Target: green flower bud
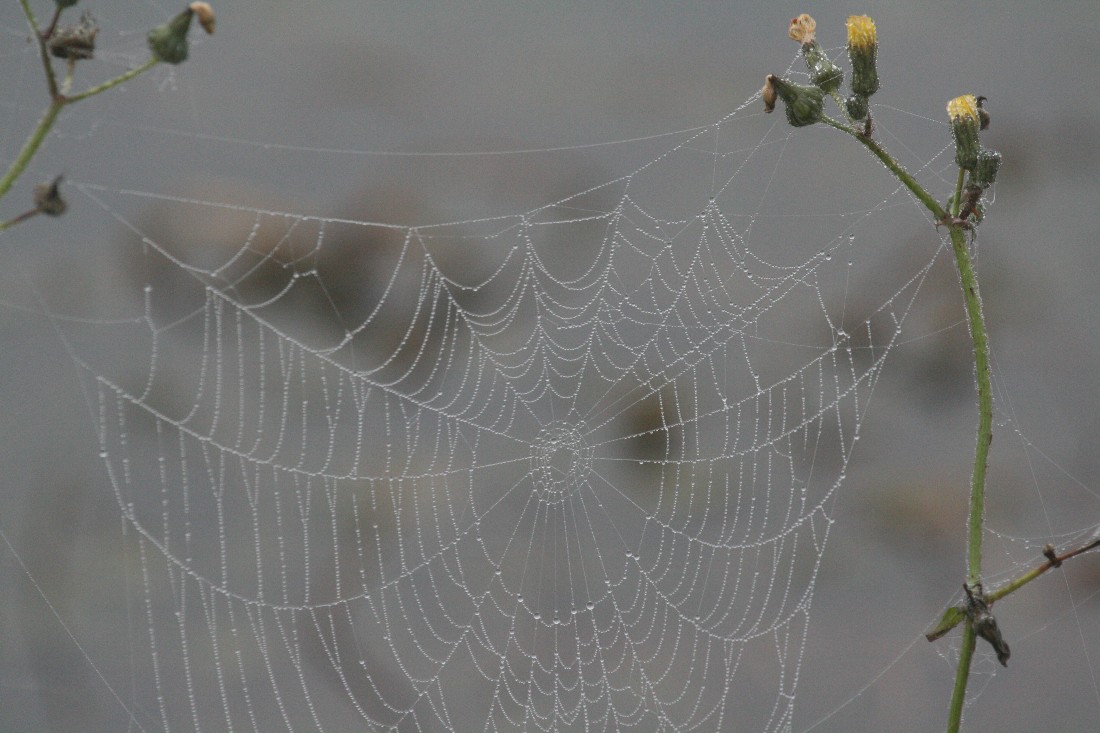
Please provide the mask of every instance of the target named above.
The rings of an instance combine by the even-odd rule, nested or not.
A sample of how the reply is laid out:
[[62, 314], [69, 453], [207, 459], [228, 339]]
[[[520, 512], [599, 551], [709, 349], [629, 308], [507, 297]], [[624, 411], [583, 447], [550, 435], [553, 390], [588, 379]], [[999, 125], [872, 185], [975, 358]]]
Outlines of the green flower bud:
[[54, 0], [56, 5], [58, 9], [64, 9], [76, 5], [79, 0]]
[[867, 115], [869, 110], [868, 97], [859, 95], [852, 95], [845, 100], [845, 107], [848, 114], [853, 120], [863, 120]]
[[977, 162], [980, 149], [978, 137], [980, 123], [977, 104], [974, 96], [967, 94], [958, 97], [950, 101], [947, 106], [947, 110], [956, 147], [956, 161], [960, 168], [972, 171]]
[[823, 110], [824, 91], [817, 86], [805, 87], [788, 82], [773, 75], [769, 75], [767, 79], [769, 84], [773, 86], [777, 94], [785, 103], [788, 122], [795, 127], [810, 125], [820, 121]]
[[815, 39], [812, 43], [802, 45], [802, 52], [810, 72], [810, 79], [812, 83], [827, 93], [832, 93], [839, 88], [843, 79], [843, 71], [830, 60], [821, 49], [818, 43]]
[[869, 16], [850, 16], [847, 21], [848, 41], [848, 51], [852, 69], [851, 87], [853, 95], [867, 97], [875, 93], [879, 87], [876, 63], [877, 55], [877, 40], [875, 24]]
[[171, 64], [180, 64], [188, 58], [188, 43], [187, 36], [194, 13], [191, 9], [187, 8], [168, 22], [151, 30], [147, 37], [150, 49], [154, 57], [163, 62]]
[[982, 148], [979, 153], [974, 167], [971, 173], [971, 181], [976, 185], [984, 189], [987, 188], [994, 183], [1002, 160], [1001, 155], [996, 151]]

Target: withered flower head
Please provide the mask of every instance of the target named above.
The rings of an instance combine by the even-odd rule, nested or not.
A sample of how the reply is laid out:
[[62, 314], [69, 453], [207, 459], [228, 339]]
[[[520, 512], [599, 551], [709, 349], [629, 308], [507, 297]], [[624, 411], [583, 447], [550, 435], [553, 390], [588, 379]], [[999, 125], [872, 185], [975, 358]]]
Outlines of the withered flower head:
[[209, 3], [205, 2], [192, 2], [188, 7], [193, 13], [201, 26], [207, 34], [213, 34], [215, 29], [216, 19], [213, 11]]
[[49, 37], [48, 46], [51, 54], [55, 57], [73, 61], [91, 59], [94, 55], [96, 37], [99, 29], [93, 18], [86, 12], [77, 25], [59, 28]]
[[790, 21], [788, 33], [790, 38], [803, 44], [811, 43], [815, 40], [816, 22], [809, 14], [803, 13]]
[[761, 91], [761, 95], [765, 105], [765, 112], [770, 113], [774, 110], [777, 98], [777, 91], [774, 81], [775, 77], [769, 74], [766, 78], [765, 84]]

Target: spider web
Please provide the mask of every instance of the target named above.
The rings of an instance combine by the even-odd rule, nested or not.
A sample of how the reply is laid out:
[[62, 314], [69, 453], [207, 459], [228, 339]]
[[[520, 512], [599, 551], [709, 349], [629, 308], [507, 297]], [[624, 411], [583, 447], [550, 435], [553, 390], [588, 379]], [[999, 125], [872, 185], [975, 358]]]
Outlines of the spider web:
[[[825, 294], [849, 276], [859, 219], [889, 204], [898, 191], [856, 215], [784, 216], [758, 181], [774, 174], [776, 149], [793, 144], [788, 130], [768, 118], [769, 134], [741, 130], [760, 116], [751, 99], [722, 121], [686, 134], [630, 173], [519, 214], [441, 224], [393, 225], [248, 207], [74, 181], [72, 185], [129, 230], [142, 306], [133, 318], [59, 326], [81, 371], [98, 429], [100, 452], [131, 546], [135, 628], [131, 644], [133, 721], [140, 728], [336, 730], [362, 725], [372, 730], [789, 730], [815, 583], [830, 530], [829, 504], [842, 484], [867, 401], [928, 267], [922, 268], [877, 306], [853, 318]], [[192, 224], [231, 218], [237, 241], [210, 241]], [[133, 199], [170, 217], [167, 228], [124, 213]], [[829, 241], [808, 256], [796, 243]]]
[[[791, 730], [825, 550], [872, 396], [930, 274], [952, 267], [941, 242], [928, 235], [908, 268], [896, 269], [898, 227], [929, 224], [906, 194], [872, 164], [818, 211], [804, 204], [822, 196], [831, 155], [852, 155], [830, 130], [790, 130], [749, 99], [713, 124], [621, 144], [614, 163], [570, 177], [564, 191], [488, 215], [460, 199], [455, 217], [414, 213], [387, 219], [401, 205], [382, 195], [348, 216], [285, 206], [241, 205], [244, 196], [215, 182], [164, 190], [72, 176], [71, 189], [118, 238], [117, 283], [90, 307], [75, 308], [34, 283], [33, 260], [22, 254], [9, 303], [45, 315], [77, 367], [122, 531], [127, 643], [122, 696], [131, 727], [138, 730], [649, 731]], [[1038, 554], [1042, 530], [1026, 536], [994, 530], [1012, 574]], [[113, 126], [154, 136], [160, 145], [256, 146], [162, 128]], [[947, 189], [952, 160], [939, 149], [917, 159], [916, 174]], [[572, 156], [572, 149], [504, 154], [519, 169], [531, 158]], [[891, 140], [891, 109], [876, 109], [880, 134]]]
[[[183, 221], [208, 221], [218, 209], [247, 221], [247, 237], [212, 263], [208, 245], [174, 241], [131, 224], [156, 274], [144, 288], [145, 310], [123, 338], [143, 341], [136, 380], [81, 360], [97, 409], [102, 456], [138, 556], [149, 634], [140, 644], [149, 658], [161, 725], [190, 718], [196, 726], [333, 729], [351, 717], [376, 730], [720, 730], [732, 724], [763, 730], [789, 729], [817, 569], [830, 531], [829, 502], [842, 483], [867, 400], [921, 279], [912, 278], [847, 334], [826, 302], [821, 285], [848, 269], [849, 226], [838, 216], [830, 249], [785, 264], [753, 250], [757, 212], [739, 212], [738, 187], [768, 143], [742, 148], [736, 136], [743, 110], [679, 143], [642, 169], [522, 214], [441, 225], [389, 226], [175, 199], [170, 206]], [[349, 262], [328, 252], [352, 253], [374, 272], [349, 302], [331, 285]], [[679, 190], [671, 206], [663, 182], [700, 163], [714, 171], [715, 189]], [[331, 306], [336, 324], [301, 319], [300, 306], [313, 297]], [[111, 212], [128, 192], [80, 187]]]

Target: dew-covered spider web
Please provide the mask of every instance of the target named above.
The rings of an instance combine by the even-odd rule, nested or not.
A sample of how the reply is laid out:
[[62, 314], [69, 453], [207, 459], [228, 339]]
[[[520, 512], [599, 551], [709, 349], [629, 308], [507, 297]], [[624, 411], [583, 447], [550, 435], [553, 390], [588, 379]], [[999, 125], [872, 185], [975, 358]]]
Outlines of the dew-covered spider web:
[[[859, 437], [861, 416], [922, 279], [923, 269], [873, 309], [852, 319], [822, 290], [846, 275], [860, 217], [832, 217], [826, 250], [763, 254], [754, 245], [754, 228], [805, 224], [761, 219], [753, 168], [774, 166], [767, 137], [746, 147], [736, 137], [745, 108], [626, 175], [530, 211], [445, 225], [391, 226], [232, 206], [248, 235], [220, 253], [146, 232], [133, 221], [134, 242], [153, 269], [140, 318], [120, 327], [129, 341], [141, 336], [140, 360], [125, 373], [80, 359], [96, 408], [103, 460], [137, 553], [150, 633], [134, 642], [148, 657], [161, 723], [190, 718], [199, 724], [329, 730], [352, 713], [370, 730], [776, 730], [789, 729], [816, 577], [830, 531], [829, 507]], [[227, 211], [224, 205], [176, 198], [170, 206], [185, 221], [204, 221]], [[370, 263], [350, 301], [332, 291], [348, 260]], [[700, 166], [712, 174], [670, 193], [665, 181]], [[310, 299], [328, 306], [333, 319], [318, 325], [299, 316]], [[83, 187], [110, 212], [131, 193]]]
[[[925, 290], [954, 299], [950, 250], [913, 198], [857, 145], [830, 129], [793, 130], [752, 97], [691, 129], [602, 145], [410, 157], [223, 137], [165, 123], [137, 124], [106, 109], [60, 133], [59, 147], [148, 135], [157, 151], [192, 150], [207, 160], [270, 156], [284, 172], [345, 157], [426, 168], [428, 177], [454, 182], [429, 211], [409, 191], [356, 193], [328, 211], [211, 179], [133, 186], [123, 173], [69, 175], [69, 196], [112, 244], [89, 255], [112, 280], [78, 284], [79, 305], [46, 285], [32, 256], [8, 248], [7, 306], [33, 313], [74, 364], [100, 458], [87, 469], [106, 479], [95, 504], [116, 516], [117, 583], [126, 646], [102, 677], [133, 731], [790, 731], [814, 722], [795, 718], [822, 571], [882, 372], [908, 343], [949, 330], [966, 341], [960, 310], [920, 314]], [[921, 116], [880, 105], [876, 132], [931, 189], [949, 190], [955, 174], [945, 126]], [[1004, 580], [1029, 565], [1047, 540], [1046, 527], [1017, 529], [991, 529]], [[472, 193], [544, 175], [554, 181], [488, 206]], [[892, 135], [900, 123], [930, 131], [935, 145], [916, 154]], [[186, 67], [158, 77], [162, 96], [172, 97]], [[140, 36], [124, 39], [119, 64], [137, 55]], [[1091, 533], [1095, 521], [1058, 535], [1065, 543]], [[901, 631], [900, 651], [922, 628]], [[972, 386], [963, 360], [960, 395]], [[946, 605], [953, 587], [933, 587]]]

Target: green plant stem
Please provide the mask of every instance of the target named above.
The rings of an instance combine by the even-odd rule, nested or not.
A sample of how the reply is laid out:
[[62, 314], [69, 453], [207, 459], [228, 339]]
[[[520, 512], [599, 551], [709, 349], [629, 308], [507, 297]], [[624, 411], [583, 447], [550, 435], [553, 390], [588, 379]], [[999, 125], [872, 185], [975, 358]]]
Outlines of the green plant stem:
[[[41, 32], [28, 0], [19, 0], [29, 25], [39, 47], [41, 60], [47, 80], [48, 89], [51, 99], [57, 98], [59, 92], [55, 73], [50, 60], [46, 40], [49, 37]], [[47, 33], [52, 34], [62, 10], [58, 7]]]
[[[981, 571], [985, 481], [988, 462], [988, 453], [992, 438], [992, 401], [988, 338], [985, 328], [977, 279], [966, 243], [966, 235], [958, 225], [951, 225], [951, 239], [964, 296], [974, 351], [979, 407], [979, 420], [971, 485], [968, 527], [968, 568], [967, 583], [973, 592], [981, 594]], [[975, 639], [973, 624], [968, 618], [965, 627], [950, 708], [947, 731], [953, 733], [959, 730]], [[957, 214], [960, 197], [957, 191], [952, 211]]]
[[1095, 539], [1078, 548], [1059, 555], [1055, 554], [1052, 546], [1047, 547], [1044, 554], [1048, 557], [1048, 561], [990, 593], [986, 595], [987, 602], [992, 603], [1014, 592], [1052, 568], [1060, 567], [1063, 562], [1076, 556], [1100, 547], [1100, 539]]
[[965, 698], [965, 694], [972, 660], [976, 642], [976, 636], [972, 622], [968, 619], [964, 628], [954, 687], [949, 710], [947, 729], [947, 733], [957, 733], [960, 729]]
[[[976, 593], [980, 593], [982, 536], [984, 513], [984, 492], [989, 449], [992, 437], [992, 401], [988, 338], [983, 315], [977, 278], [966, 242], [966, 231], [963, 224], [955, 222], [960, 209], [963, 171], [959, 171], [950, 217], [938, 203], [906, 170], [875, 141], [852, 128], [824, 115], [823, 122], [852, 136], [870, 150], [926, 207], [938, 221], [949, 226], [951, 243], [963, 292], [974, 353], [979, 407], [979, 417], [970, 495], [970, 510], [968, 524], [968, 561], [967, 584]], [[948, 719], [948, 732], [956, 733], [959, 729], [976, 638], [972, 623], [968, 618], [965, 627]]]
[[970, 511], [968, 523], [968, 569], [967, 582], [972, 591], [980, 592], [984, 506], [984, 492], [989, 449], [992, 438], [992, 408], [991, 375], [989, 363], [989, 344], [983, 316], [977, 277], [974, 271], [964, 231], [954, 225], [951, 230], [951, 238], [961, 283], [963, 288], [970, 331], [974, 349], [979, 408], [979, 420], [970, 495]]
[[58, 97], [53, 100], [28, 138], [18, 155], [0, 181], [0, 198], [4, 197], [38, 150], [66, 102], [65, 98]]
[[946, 213], [936, 200], [887, 152], [873, 139], [865, 136], [853, 128], [827, 116], [823, 115], [821, 121], [826, 124], [850, 135], [866, 147], [919, 199], [939, 222], [946, 217]]
[[[63, 108], [81, 100], [99, 94], [123, 83], [143, 73], [158, 63], [156, 58], [151, 57], [144, 63], [108, 81], [72, 96], [53, 94], [49, 105], [17, 156], [0, 181], [0, 200], [4, 197], [38, 151]], [[30, 21], [34, 27], [34, 19], [26, 5], [26, 0], [21, 0], [27, 10]], [[49, 64], [47, 59], [47, 68], [52, 68]]]
[[123, 83], [147, 71], [160, 62], [155, 57], [151, 57], [141, 65], [127, 71], [115, 78], [94, 87], [88, 89], [78, 94], [69, 96], [65, 98], [65, 104], [71, 104], [91, 96], [99, 94]]

